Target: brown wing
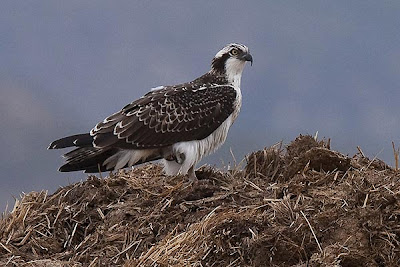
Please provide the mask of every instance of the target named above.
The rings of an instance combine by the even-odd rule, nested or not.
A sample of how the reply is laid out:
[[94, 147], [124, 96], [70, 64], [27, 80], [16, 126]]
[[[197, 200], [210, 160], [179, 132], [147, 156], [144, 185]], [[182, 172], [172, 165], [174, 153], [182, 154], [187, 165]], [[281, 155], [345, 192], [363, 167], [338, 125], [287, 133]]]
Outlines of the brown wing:
[[143, 149], [146, 148], [154, 148], [167, 146], [178, 142], [203, 139], [208, 136], [222, 124], [234, 110], [234, 103], [236, 99], [236, 92], [232, 86], [213, 85], [209, 84], [198, 87], [192, 84], [186, 84], [180, 86], [166, 87], [160, 90], [150, 92], [141, 98], [124, 107], [121, 111], [110, 116], [93, 128], [91, 134], [94, 138], [94, 143], [96, 147], [116, 146]]

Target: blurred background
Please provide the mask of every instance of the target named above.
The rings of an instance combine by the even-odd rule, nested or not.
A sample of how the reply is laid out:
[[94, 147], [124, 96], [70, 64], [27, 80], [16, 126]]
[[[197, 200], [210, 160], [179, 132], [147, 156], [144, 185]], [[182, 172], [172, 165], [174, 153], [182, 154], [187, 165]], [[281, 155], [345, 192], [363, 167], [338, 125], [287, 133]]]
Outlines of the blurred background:
[[355, 154], [359, 145], [369, 158], [378, 157], [393, 165], [394, 160], [391, 142], [400, 143], [399, 105], [400, 93], [400, 1], [260, 1], [256, 4], [248, 1], [18, 1], [4, 0], [0, 12], [0, 158], [0, 211], [4, 210], [7, 202], [11, 208], [21, 192], [48, 190], [51, 194], [58, 188], [87, 178], [82, 172], [58, 173], [64, 151], [46, 149], [51, 141], [69, 135], [88, 131], [98, 122], [156, 86], [176, 84], [194, 79], [209, 70], [211, 60], [217, 51], [230, 42], [244, 43], [249, 47], [254, 59], [254, 64], [245, 68], [242, 80], [243, 104], [241, 114], [231, 129], [226, 144], [216, 153], [202, 161], [219, 167], [233, 162], [230, 148], [239, 162], [247, 153], [282, 141], [287, 144], [301, 133], [330, 138], [332, 148], [350, 156]]

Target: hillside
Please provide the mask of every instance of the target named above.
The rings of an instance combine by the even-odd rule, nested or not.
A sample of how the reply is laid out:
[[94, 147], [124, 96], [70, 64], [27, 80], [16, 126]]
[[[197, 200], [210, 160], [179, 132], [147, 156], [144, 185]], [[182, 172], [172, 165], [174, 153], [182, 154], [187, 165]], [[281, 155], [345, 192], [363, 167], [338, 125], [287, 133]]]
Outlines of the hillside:
[[370, 160], [360, 153], [351, 158], [331, 150], [328, 141], [315, 141], [311, 136], [300, 136], [284, 149], [278, 145], [249, 154], [243, 164], [243, 168], [237, 167], [226, 172], [209, 167], [202, 167], [197, 172], [199, 182], [190, 184], [181, 176], [167, 177], [162, 174], [159, 165], [150, 164], [102, 178], [91, 176], [85, 181], [61, 188], [51, 195], [44, 192], [31, 192], [16, 203], [13, 211], [0, 219], [0, 265], [13, 266], [341, 266], [400, 266], [400, 174], [378, 159]]

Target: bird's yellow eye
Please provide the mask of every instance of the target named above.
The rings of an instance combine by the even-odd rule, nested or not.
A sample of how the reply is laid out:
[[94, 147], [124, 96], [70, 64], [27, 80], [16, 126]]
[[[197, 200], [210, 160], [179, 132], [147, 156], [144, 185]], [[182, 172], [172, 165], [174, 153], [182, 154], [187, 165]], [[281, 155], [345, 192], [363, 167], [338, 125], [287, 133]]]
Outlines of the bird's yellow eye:
[[230, 53], [232, 54], [230, 55], [237, 56], [239, 53], [240, 52], [236, 49], [232, 49]]

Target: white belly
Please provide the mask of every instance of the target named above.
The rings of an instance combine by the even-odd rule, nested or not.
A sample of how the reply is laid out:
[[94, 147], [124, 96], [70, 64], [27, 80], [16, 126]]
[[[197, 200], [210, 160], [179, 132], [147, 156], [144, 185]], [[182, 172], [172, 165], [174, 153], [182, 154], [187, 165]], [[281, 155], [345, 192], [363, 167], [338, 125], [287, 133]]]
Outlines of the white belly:
[[225, 142], [229, 129], [233, 122], [233, 113], [211, 134], [207, 137], [201, 140], [198, 140], [182, 142], [177, 143], [172, 146], [172, 150], [175, 155], [184, 154], [185, 156], [184, 160], [182, 164], [180, 164], [175, 161], [171, 161], [163, 160], [164, 166], [164, 170], [167, 175], [187, 174], [189, 169], [197, 164], [204, 156], [208, 155], [213, 152], [217, 149]]

